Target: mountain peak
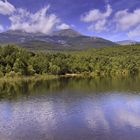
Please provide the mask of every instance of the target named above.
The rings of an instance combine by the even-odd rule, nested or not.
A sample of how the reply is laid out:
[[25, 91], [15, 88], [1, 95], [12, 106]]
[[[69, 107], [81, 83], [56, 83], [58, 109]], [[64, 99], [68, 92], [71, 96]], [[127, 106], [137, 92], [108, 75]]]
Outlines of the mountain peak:
[[65, 29], [63, 30], [55, 31], [50, 35], [53, 36], [59, 36], [72, 37], [77, 37], [82, 35], [78, 32], [72, 29]]

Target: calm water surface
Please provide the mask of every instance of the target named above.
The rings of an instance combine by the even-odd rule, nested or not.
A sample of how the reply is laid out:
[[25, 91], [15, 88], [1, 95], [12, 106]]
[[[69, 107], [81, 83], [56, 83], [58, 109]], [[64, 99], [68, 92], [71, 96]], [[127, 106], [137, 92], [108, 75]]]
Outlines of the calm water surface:
[[140, 140], [140, 78], [121, 78], [113, 79], [109, 78], [103, 79], [73, 79], [63, 79], [48, 81], [32, 82], [28, 82], [6, 83], [0, 84], [0, 140]]

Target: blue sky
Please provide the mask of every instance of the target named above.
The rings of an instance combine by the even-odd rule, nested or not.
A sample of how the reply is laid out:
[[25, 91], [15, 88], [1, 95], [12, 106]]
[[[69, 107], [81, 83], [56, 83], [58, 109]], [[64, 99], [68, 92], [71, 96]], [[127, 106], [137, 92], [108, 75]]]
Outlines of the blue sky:
[[54, 30], [58, 30], [63, 29], [72, 28], [84, 34], [94, 36], [99, 36], [113, 41], [130, 39], [132, 40], [136, 40], [140, 41], [140, 0], [0, 0], [0, 32], [11, 29], [14, 30], [22, 30], [28, 32], [39, 32], [43, 33], [48, 34]]

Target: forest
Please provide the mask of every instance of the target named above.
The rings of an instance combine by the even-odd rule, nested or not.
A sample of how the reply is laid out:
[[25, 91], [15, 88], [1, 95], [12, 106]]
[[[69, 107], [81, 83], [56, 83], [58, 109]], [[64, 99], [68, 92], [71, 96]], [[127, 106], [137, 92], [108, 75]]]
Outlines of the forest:
[[85, 76], [105, 76], [128, 75], [138, 75], [140, 72], [140, 45], [123, 46], [119, 46], [99, 48], [94, 48], [86, 50], [80, 51], [71, 51], [49, 52], [40, 52], [30, 51], [14, 45], [8, 45], [6, 46], [1, 46], [0, 49], [0, 77], [9, 77], [30, 76], [47, 74], [50, 75], [64, 75], [81, 74]]

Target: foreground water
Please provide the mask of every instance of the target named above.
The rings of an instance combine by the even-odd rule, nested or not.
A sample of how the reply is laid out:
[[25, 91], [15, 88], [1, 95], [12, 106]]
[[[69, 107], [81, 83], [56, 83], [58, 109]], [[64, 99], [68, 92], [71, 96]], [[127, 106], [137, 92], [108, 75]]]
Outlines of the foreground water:
[[133, 140], [140, 140], [140, 87], [140, 79], [136, 78], [118, 78], [113, 79], [109, 78], [103, 79], [76, 79], [71, 78], [67, 79], [62, 79], [49, 81], [31, 82], [4, 83], [0, 85], [0, 140]]

